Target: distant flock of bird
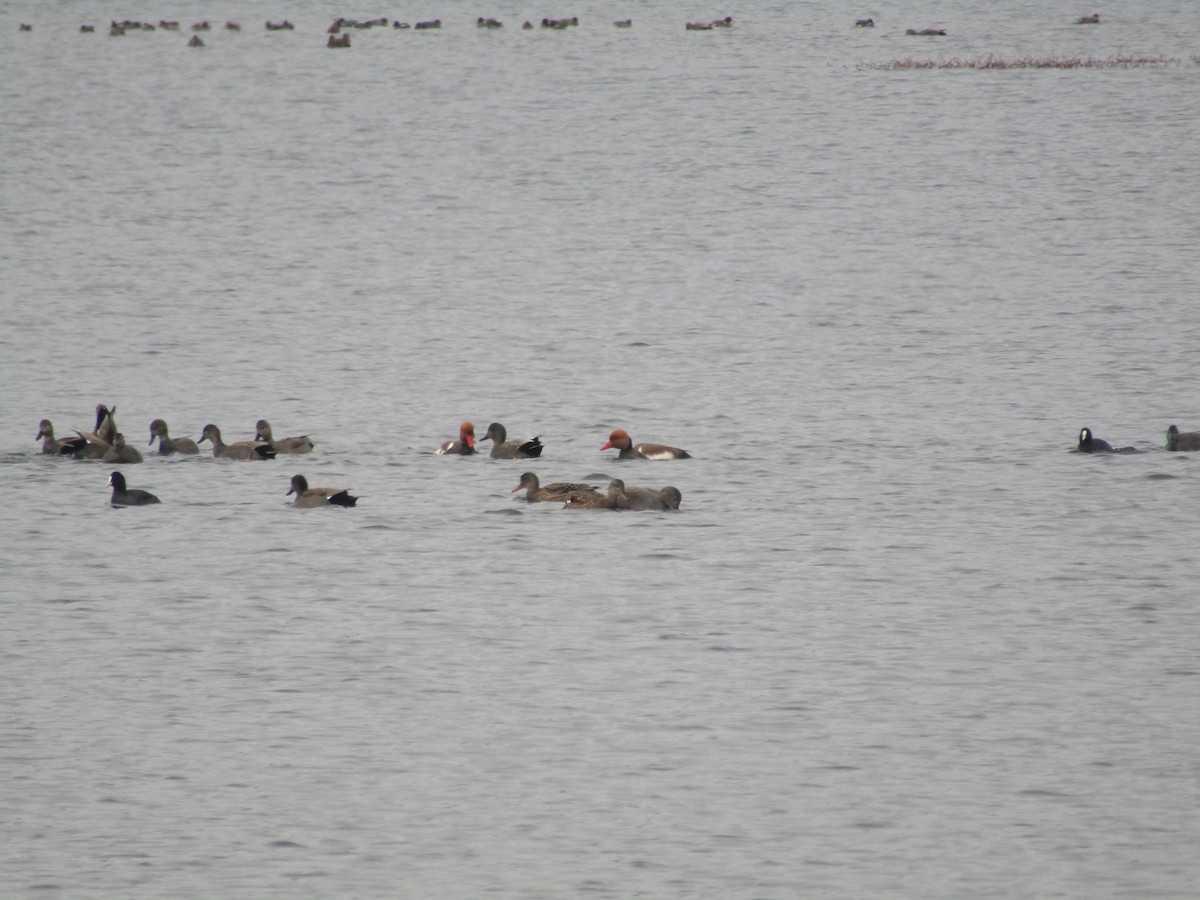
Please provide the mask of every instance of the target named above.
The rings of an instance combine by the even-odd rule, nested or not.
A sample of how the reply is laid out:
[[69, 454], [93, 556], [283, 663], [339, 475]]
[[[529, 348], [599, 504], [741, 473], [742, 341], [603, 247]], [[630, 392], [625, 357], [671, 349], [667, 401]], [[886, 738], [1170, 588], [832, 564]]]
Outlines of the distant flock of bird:
[[[1138, 452], [1133, 446], [1115, 448], [1108, 442], [1095, 436], [1090, 428], [1084, 426], [1080, 432], [1076, 451], [1086, 453], [1133, 453]], [[1176, 424], [1171, 424], [1166, 433], [1166, 449], [1173, 452], [1186, 451], [1200, 451], [1200, 431], [1188, 432], [1180, 432]]]
[[[588, 484], [559, 482], [542, 486], [536, 473], [524, 472], [512, 493], [524, 490], [527, 502], [559, 502], [566, 508], [624, 510], [678, 510], [683, 496], [676, 487], [650, 488], [625, 485], [623, 479], [612, 479], [605, 494]], [[254, 439], [225, 444], [218, 426], [205, 424], [199, 442], [188, 437], [172, 438], [165, 420], [155, 418], [150, 424], [150, 446], [157, 440], [159, 455], [199, 455], [201, 442], [209, 441], [214, 457], [244, 461], [269, 460], [281, 455], [311, 454], [315, 446], [308, 434], [276, 439], [268, 420], [257, 420]], [[144, 462], [141, 452], [127, 442], [115, 423], [116, 406], [97, 405], [94, 429], [88, 432], [73, 428], [71, 436], [56, 437], [51, 420], [41, 420], [36, 438], [42, 441], [42, 454], [128, 465]], [[674, 460], [691, 458], [687, 450], [656, 443], [635, 444], [625, 429], [615, 429], [600, 451], [617, 449], [619, 459]], [[293, 475], [287, 496], [295, 495], [293, 507], [354, 507], [359, 499], [344, 488], [310, 487], [304, 475]], [[483, 440], [492, 440], [491, 459], [539, 459], [544, 446], [539, 438], [509, 440], [505, 426], [495, 422], [489, 425]], [[148, 491], [129, 488], [123, 472], [115, 471], [110, 474], [111, 504], [115, 507], [141, 506], [161, 503], [158, 497]], [[461, 424], [458, 438], [444, 442], [436, 451], [439, 456], [477, 456], [474, 424], [468, 421]]]
[[[329, 48], [350, 48], [350, 29], [366, 29], [389, 26], [389, 19], [380, 17], [361, 21], [338, 16], [327, 30]], [[108, 33], [112, 36], [123, 36], [131, 31], [180, 31], [180, 22], [161, 20], [156, 24], [131, 20], [119, 22], [112, 20]], [[685, 24], [686, 31], [708, 31], [733, 27], [731, 15], [712, 20], [692, 21]], [[390, 21], [393, 30], [441, 30], [442, 22], [439, 18], [411, 23], [398, 20]], [[562, 30], [579, 25], [578, 17], [573, 16], [568, 18], [542, 18], [540, 24], [541, 29]], [[212, 25], [206, 20], [191, 25], [192, 36], [188, 46], [204, 47], [200, 33], [212, 31]], [[947, 30], [939, 28], [907, 28], [904, 34], [912, 36], [947, 36]], [[491, 17], [477, 17], [476, 28], [498, 29], [503, 27], [503, 22]], [[292, 31], [295, 26], [285, 19], [279, 22], [265, 21], [266, 31]], [[1076, 18], [1076, 25], [1100, 24], [1100, 14], [1094, 13]], [[874, 28], [874, 18], [857, 19], [854, 26], [862, 28]], [[241, 26], [234, 21], [225, 21], [224, 31], [241, 32]], [[631, 18], [612, 22], [616, 28], [631, 28], [633, 24]], [[79, 28], [81, 33], [95, 33], [95, 25], [85, 24]], [[532, 21], [526, 19], [520, 27], [524, 30], [533, 30], [535, 26]], [[23, 22], [18, 29], [23, 32], [32, 32], [32, 26]]]

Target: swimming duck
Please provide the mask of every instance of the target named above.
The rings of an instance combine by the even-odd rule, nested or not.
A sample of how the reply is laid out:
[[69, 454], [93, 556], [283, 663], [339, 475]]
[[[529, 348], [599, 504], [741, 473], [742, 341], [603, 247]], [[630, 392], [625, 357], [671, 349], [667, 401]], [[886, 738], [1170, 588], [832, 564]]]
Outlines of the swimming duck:
[[51, 455], [71, 455], [86, 445], [87, 440], [80, 436], [55, 439], [52, 423], [47, 419], [43, 419], [39, 424], [39, 430], [36, 437], [43, 440], [41, 453]]
[[906, 35], [919, 36], [944, 36], [948, 33], [943, 29], [939, 29], [927, 28], [918, 30], [910, 28], [906, 30]]
[[613, 479], [610, 483], [606, 494], [602, 495], [591, 489], [587, 492], [580, 492], [569, 495], [563, 508], [578, 509], [617, 509], [620, 501], [625, 498], [624, 482], [620, 479]]
[[1098, 13], [1087, 16], [1083, 16], [1077, 19], [1076, 24], [1099, 24], [1100, 20], [1100, 17]]
[[632, 19], [626, 19], [624, 20], [618, 20], [613, 22], [614, 27], [619, 28], [632, 28]]
[[622, 429], [617, 429], [611, 432], [608, 442], [601, 447], [601, 451], [616, 448], [620, 450], [618, 459], [633, 459], [637, 458], [657, 460], [692, 458], [688, 452], [679, 448], [653, 443], [647, 443], [634, 445], [628, 433]]
[[112, 471], [107, 484], [113, 488], [110, 503], [114, 507], [124, 507], [158, 504], [162, 501], [153, 494], [141, 489], [127, 489], [125, 476], [119, 471]]
[[1200, 450], [1200, 432], [1180, 432], [1177, 426], [1173, 424], [1167, 429], [1167, 449], [1171, 451], [1195, 451]]
[[339, 36], [331, 34], [328, 39], [326, 47], [330, 48], [351, 48], [350, 33], [344, 33]]
[[291, 485], [287, 495], [295, 494], [296, 498], [292, 505], [296, 507], [307, 508], [312, 508], [333, 506], [354, 507], [358, 498], [350, 495], [348, 489], [339, 488], [317, 487], [310, 488], [305, 477], [301, 475], [294, 475], [291, 480]]
[[513, 494], [525, 488], [527, 502], [564, 502], [570, 499], [571, 495], [594, 493], [600, 496], [591, 485], [579, 483], [552, 483], [545, 486], [540, 486], [538, 476], [532, 472], [527, 472], [522, 474], [518, 485], [512, 489]]
[[199, 449], [195, 441], [188, 437], [172, 438], [168, 437], [168, 427], [163, 419], [155, 419], [150, 424], [150, 439], [149, 444], [153, 444], [156, 437], [159, 438], [159, 455], [166, 455], [177, 453], [188, 455], [194, 455], [199, 453]]
[[119, 464], [135, 464], [143, 462], [142, 454], [135, 447], [126, 444], [123, 434], [117, 433], [114, 438], [114, 442], [101, 459], [105, 462]]
[[624, 488], [625, 499], [619, 500], [615, 508], [633, 510], [652, 510], [661, 511], [678, 509], [681, 501], [681, 494], [678, 489], [672, 486], [668, 486], [658, 490], [650, 488], [633, 486]]
[[491, 423], [483, 439], [493, 441], [490, 457], [494, 459], [520, 459], [540, 457], [543, 447], [538, 436], [526, 441], [516, 440], [506, 441], [506, 429], [501, 423]]
[[216, 425], [212, 423], [205, 425], [199, 442], [210, 441], [213, 446], [213, 456], [219, 458], [238, 459], [242, 460], [273, 459], [277, 452], [270, 444], [260, 441], [247, 441], [237, 442], [231, 445], [227, 445], [222, 442], [220, 430]]
[[443, 443], [436, 451], [438, 455], [472, 455], [477, 453], [475, 446], [475, 435], [473, 423], [465, 420], [460, 426], [459, 436], [457, 440], [450, 440]]
[[[277, 440], [273, 439], [271, 425], [264, 419], [259, 419], [256, 424], [256, 441], [268, 443], [277, 454], [305, 454], [313, 451], [314, 445], [308, 435], [295, 436]], [[348, 37], [345, 46], [349, 46]]]
[[193, 35], [186, 46], [191, 47], [203, 47], [206, 45], [201, 38], [197, 35]]
[[873, 18], [868, 18], [864, 19], [860, 19], [856, 20], [855, 25], [857, 27], [874, 27], [874, 22]]

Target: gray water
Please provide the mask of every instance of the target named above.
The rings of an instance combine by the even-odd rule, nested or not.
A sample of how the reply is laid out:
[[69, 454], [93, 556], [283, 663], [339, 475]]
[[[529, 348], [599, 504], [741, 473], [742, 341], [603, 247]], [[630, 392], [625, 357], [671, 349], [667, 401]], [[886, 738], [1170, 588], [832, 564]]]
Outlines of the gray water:
[[[0, 637], [0, 883], [4, 897], [1192, 897], [1200, 880], [1200, 543], [1196, 519], [1200, 456], [1163, 450], [1165, 427], [1199, 430], [1200, 8], [1187, 2], [1102, 5], [1100, 27], [1071, 24], [1093, 8], [1052, 3], [752, 3], [726, 10], [652, 2], [548, 8], [409, 5], [363, 11], [320, 4], [103, 4], [92, 1], [0, 4], [0, 329], [3, 627]], [[163, 505], [118, 511], [107, 506], [109, 465], [39, 456], [37, 421], [85, 427], [101, 401], [144, 452], [151, 418], [196, 438], [207, 421], [240, 440], [265, 416], [279, 435], [312, 433], [315, 453], [263, 463], [151, 456], [124, 473]], [[575, 512], [513, 498], [526, 467], [548, 479], [678, 486], [684, 503], [676, 514]], [[892, 72], [871, 67], [897, 59], [979, 58], [1161, 55], [1178, 61], [1157, 68]], [[546, 443], [536, 464], [433, 455], [465, 418]], [[323, 28], [336, 15], [443, 18], [442, 32], [354, 31], [350, 51], [328, 52]], [[690, 449], [691, 461], [618, 463], [598, 450], [612, 428]], [[293, 510], [284, 496], [293, 473], [361, 495], [355, 510]], [[183, 32], [107, 36], [110, 18], [181, 19]], [[1134, 454], [1091, 456], [1070, 452], [1083, 425]], [[521, 19], [576, 14], [579, 28], [522, 33]], [[188, 50], [189, 22], [242, 23]], [[729, 14], [733, 30], [685, 33], [684, 21]], [[902, 34], [929, 25], [951, 32], [935, 42]], [[296, 31], [266, 34], [261, 21], [288, 17]], [[505, 20], [503, 31], [477, 31], [477, 14]]]

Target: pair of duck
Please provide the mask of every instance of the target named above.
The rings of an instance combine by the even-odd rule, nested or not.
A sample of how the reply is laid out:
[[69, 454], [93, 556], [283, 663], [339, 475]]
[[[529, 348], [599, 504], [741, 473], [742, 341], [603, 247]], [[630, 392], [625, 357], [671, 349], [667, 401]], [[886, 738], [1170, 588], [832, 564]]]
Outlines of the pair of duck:
[[[634, 444], [628, 433], [622, 429], [616, 429], [610, 433], [609, 439], [600, 450], [618, 449], [618, 459], [646, 459], [659, 460], [692, 458], [686, 450], [661, 444], [652, 443]], [[538, 436], [528, 441], [508, 441], [505, 427], [499, 423], [491, 423], [483, 440], [494, 440], [490, 456], [495, 459], [524, 459], [540, 457], [543, 447]], [[475, 446], [475, 432], [473, 423], [466, 421], [461, 424], [458, 439], [444, 442], [437, 450], [438, 455], [471, 455], [477, 453]]]
[[[331, 506], [354, 507], [359, 498], [350, 495], [349, 490], [344, 488], [310, 487], [304, 475], [294, 475], [291, 480], [290, 488], [286, 495], [296, 495], [293, 506], [303, 508], [315, 508]], [[160, 504], [160, 499], [155, 495], [145, 490], [128, 488], [125, 476], [119, 471], [115, 471], [110, 474], [108, 485], [112, 487], [111, 505], [115, 507], [124, 507]]]
[[[1200, 431], [1190, 432], [1180, 432], [1176, 424], [1171, 424], [1167, 431], [1166, 449], [1173, 452], [1186, 451], [1200, 451]], [[1080, 432], [1077, 451], [1087, 453], [1123, 453], [1136, 452], [1134, 447], [1114, 449], [1110, 443], [1094, 436], [1090, 428], [1084, 427]]]
[[[228, 445], [224, 444], [219, 427], [210, 423], [204, 427], [200, 442], [207, 440], [213, 445], [213, 457], [249, 460], [274, 458], [278, 454], [300, 454], [312, 452], [314, 445], [307, 434], [275, 440], [269, 421], [261, 418], [256, 424], [255, 440], [237, 442]], [[160, 455], [180, 454], [195, 455], [199, 453], [198, 443], [187, 437], [171, 439], [165, 420], [155, 419], [150, 425], [150, 444], [158, 437]]]
[[530, 472], [524, 472], [512, 493], [525, 489], [527, 502], [562, 502], [566, 508], [612, 509], [621, 510], [653, 510], [662, 511], [678, 509], [681, 503], [681, 492], [672, 485], [658, 490], [642, 487], [626, 487], [622, 479], [612, 479], [606, 494], [600, 494], [592, 485], [580, 483], [553, 483], [541, 487], [537, 474]]
[[116, 464], [135, 464], [143, 461], [141, 454], [136, 448], [126, 444], [124, 436], [117, 429], [115, 421], [115, 406], [110, 408], [98, 403], [96, 410], [96, 423], [92, 432], [85, 433], [76, 428], [74, 437], [56, 438], [52, 424], [48, 419], [41, 420], [36, 438], [43, 440], [42, 453], [52, 455], [72, 455], [78, 459], [95, 459]]
[[[494, 422], [489, 425], [483, 440], [493, 440], [490, 457], [494, 459], [528, 459], [540, 457], [543, 447], [539, 436], [526, 440], [508, 440], [505, 425]], [[460, 426], [458, 439], [444, 442], [436, 451], [438, 455], [473, 455], [479, 453], [475, 448], [475, 430], [472, 422], [464, 421]]]

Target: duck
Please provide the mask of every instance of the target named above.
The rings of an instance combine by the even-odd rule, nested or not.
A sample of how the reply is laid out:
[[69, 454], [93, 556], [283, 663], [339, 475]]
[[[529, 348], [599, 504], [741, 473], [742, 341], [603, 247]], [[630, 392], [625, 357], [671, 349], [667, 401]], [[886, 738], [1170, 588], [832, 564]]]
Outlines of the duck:
[[1076, 20], [1076, 24], [1100, 24], [1100, 17], [1098, 13], [1093, 13], [1095, 14], [1080, 17]]
[[352, 507], [356, 505], [358, 498], [349, 494], [349, 490], [342, 488], [316, 487], [309, 488], [305, 475], [294, 475], [291, 480], [291, 484], [287, 495], [296, 494], [293, 507], [312, 508], [333, 506]]
[[608, 442], [600, 448], [602, 451], [614, 448], [620, 449], [618, 459], [633, 459], [637, 458], [654, 460], [683, 459], [691, 458], [690, 453], [679, 448], [653, 443], [646, 443], [634, 445], [628, 433], [622, 429], [616, 429], [610, 433]]
[[540, 457], [543, 447], [538, 436], [526, 441], [517, 440], [507, 441], [506, 427], [499, 423], [493, 422], [489, 426], [483, 440], [491, 439], [494, 443], [490, 453], [490, 458], [497, 459], [517, 459], [536, 458]]
[[701, 22], [690, 22], [685, 25], [685, 30], [712, 30], [713, 27], [711, 23]]
[[108, 485], [112, 487], [111, 503], [112, 507], [123, 507], [160, 504], [160, 499], [150, 492], [139, 489], [127, 489], [126, 477], [119, 471], [113, 471], [109, 476]]
[[[273, 439], [271, 426], [267, 420], [261, 419], [256, 422], [256, 432], [255, 441], [268, 443], [277, 454], [303, 454], [310, 453], [315, 446], [308, 435], [295, 436], [277, 440]], [[349, 46], [348, 37], [345, 46]]]
[[731, 28], [733, 24], [733, 20], [731, 16], [727, 16], [721, 19], [714, 20], [710, 23], [713, 28]]
[[917, 36], [944, 36], [948, 33], [943, 29], [939, 29], [927, 28], [918, 30], [910, 28], [906, 30], [906, 35]]
[[661, 511], [678, 509], [681, 502], [681, 492], [673, 486], [668, 486], [658, 490], [650, 488], [633, 486], [624, 488], [625, 499], [618, 500], [616, 508], [624, 510], [652, 510]]
[[625, 19], [623, 20], [617, 20], [613, 22], [614, 27], [619, 28], [632, 28], [632, 19]]
[[483, 28], [494, 29], [503, 27], [503, 23], [493, 18], [477, 17], [477, 28]]
[[1171, 451], [1200, 451], [1200, 431], [1192, 432], [1180, 432], [1177, 426], [1173, 424], [1167, 429], [1167, 449]]
[[869, 28], [875, 25], [873, 18], [868, 18], [864, 19], [860, 19], [856, 20], [855, 25], [857, 27]]
[[606, 494], [602, 495], [591, 489], [587, 492], [579, 492], [569, 495], [563, 508], [576, 509], [617, 509], [619, 501], [626, 499], [624, 483], [621, 479], [612, 479], [610, 483]]
[[153, 444], [156, 437], [159, 438], [159, 455], [169, 455], [175, 453], [187, 455], [195, 455], [199, 453], [198, 445], [190, 437], [170, 438], [168, 434], [168, 427], [165, 421], [161, 419], [155, 419], [150, 424], [150, 439], [149, 444]]
[[240, 32], [241, 28], [239, 24], [235, 22], [231, 21], [227, 21], [224, 26], [225, 30], [235, 32]]
[[345, 33], [338, 36], [331, 34], [328, 38], [326, 47], [330, 48], [351, 48], [350, 33]]
[[414, 26], [416, 30], [441, 29], [441, 23], [440, 19], [433, 19], [435, 20], [419, 21]]
[[99, 403], [96, 407], [96, 421], [93, 433], [88, 437], [93, 437], [102, 442], [111, 445], [117, 432], [115, 421], [115, 405], [111, 408]]
[[473, 455], [478, 452], [475, 448], [475, 432], [473, 423], [469, 421], [463, 421], [460, 426], [459, 436], [457, 440], [449, 440], [440, 445], [436, 451], [437, 455]]
[[531, 472], [526, 472], [521, 475], [519, 484], [511, 490], [513, 494], [525, 488], [527, 502], [565, 502], [573, 495], [595, 493], [600, 496], [591, 485], [579, 483], [552, 483], [541, 487], [537, 474]]
[[243, 441], [228, 445], [223, 443], [219, 428], [214, 424], [205, 424], [200, 442], [209, 441], [213, 444], [213, 456], [219, 458], [238, 459], [242, 460], [273, 459], [276, 455], [276, 450], [268, 443], [260, 441]]
[[1080, 430], [1077, 451], [1086, 453], [1107, 452], [1113, 452], [1113, 447], [1107, 442], [1101, 439], [1095, 437], [1090, 428], [1085, 427]]
[[119, 433], [114, 436], [114, 441], [102, 458], [104, 462], [120, 464], [135, 464], [143, 462], [142, 454], [135, 447], [126, 444], [123, 434]]
[[96, 28], [92, 25], [84, 24], [80, 26], [80, 33], [94, 33]]
[[87, 444], [86, 439], [81, 436], [55, 439], [52, 423], [47, 419], [43, 419], [39, 424], [39, 429], [36, 438], [43, 440], [41, 453], [49, 455], [72, 455]]

